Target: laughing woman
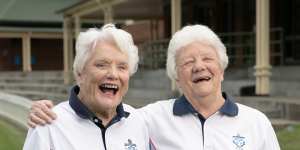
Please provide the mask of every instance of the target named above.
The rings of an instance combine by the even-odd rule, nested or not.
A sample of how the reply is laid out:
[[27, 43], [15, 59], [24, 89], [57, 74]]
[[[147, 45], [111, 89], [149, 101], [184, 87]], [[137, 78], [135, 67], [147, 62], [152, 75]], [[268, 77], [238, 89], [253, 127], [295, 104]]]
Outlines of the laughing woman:
[[52, 124], [29, 129], [23, 150], [82, 150], [86, 149], [91, 150], [116, 150], [120, 149], [131, 150], [144, 150], [148, 149], [149, 138], [146, 127], [136, 113], [134, 108], [122, 103], [122, 97], [127, 93], [129, 80], [130, 76], [136, 72], [138, 63], [138, 52], [130, 34], [120, 29], [116, 29], [113, 25], [109, 24], [100, 29], [89, 29], [88, 31], [80, 33], [76, 45], [76, 54], [73, 66], [74, 74], [77, 84], [71, 90], [69, 100], [58, 105], [54, 108], [57, 118]]

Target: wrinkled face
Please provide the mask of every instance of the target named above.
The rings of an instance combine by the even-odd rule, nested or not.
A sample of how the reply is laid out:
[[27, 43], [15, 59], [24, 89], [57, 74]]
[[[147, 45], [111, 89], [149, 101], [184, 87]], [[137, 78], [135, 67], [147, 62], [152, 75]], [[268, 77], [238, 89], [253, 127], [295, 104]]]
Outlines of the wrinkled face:
[[90, 108], [95, 111], [99, 110], [103, 111], [111, 109], [115, 109], [122, 100], [122, 98], [126, 93], [128, 89], [129, 75], [128, 56], [124, 53], [117, 47], [113, 44], [106, 42], [102, 42], [97, 44], [89, 59], [86, 63], [82, 72], [79, 77], [80, 82], [80, 99]]
[[194, 42], [182, 48], [177, 52], [176, 57], [176, 66], [177, 76], [178, 76], [176, 80], [179, 87], [187, 98], [197, 99], [198, 100], [204, 97], [212, 95], [216, 95], [221, 93], [221, 84], [223, 77], [224, 72], [221, 67], [219, 63], [219, 59], [216, 50], [212, 47], [208, 45], [198, 42]]

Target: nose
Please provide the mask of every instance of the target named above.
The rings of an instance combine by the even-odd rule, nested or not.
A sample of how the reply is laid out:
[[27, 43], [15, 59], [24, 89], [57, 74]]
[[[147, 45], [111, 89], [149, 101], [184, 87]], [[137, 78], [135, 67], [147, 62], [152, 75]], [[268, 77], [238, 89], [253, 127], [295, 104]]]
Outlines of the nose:
[[200, 59], [197, 59], [195, 62], [194, 66], [193, 64], [192, 72], [195, 73], [203, 71], [205, 68], [204, 62]]
[[118, 67], [112, 66], [108, 69], [107, 74], [107, 78], [111, 80], [116, 80], [117, 78], [118, 73], [117, 68]]

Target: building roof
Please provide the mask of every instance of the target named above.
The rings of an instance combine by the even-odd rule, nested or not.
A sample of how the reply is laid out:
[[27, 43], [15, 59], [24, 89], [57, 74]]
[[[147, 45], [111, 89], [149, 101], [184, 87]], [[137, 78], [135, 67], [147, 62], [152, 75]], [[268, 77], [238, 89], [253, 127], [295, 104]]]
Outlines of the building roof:
[[0, 3], [0, 21], [22, 22], [60, 22], [64, 19], [62, 14], [55, 13], [59, 10], [79, 2], [81, 0], [1, 0]]
[[142, 20], [149, 19], [162, 18], [163, 16], [163, 1], [161, 0], [85, 0], [77, 3], [68, 7], [66, 7], [59, 11], [60, 12], [70, 16], [74, 15], [78, 15], [82, 16], [87, 19], [99, 19], [104, 18], [104, 15], [102, 10], [101, 9], [106, 6], [104, 5], [111, 4], [113, 7], [113, 18], [118, 20], [119, 19], [127, 19]]

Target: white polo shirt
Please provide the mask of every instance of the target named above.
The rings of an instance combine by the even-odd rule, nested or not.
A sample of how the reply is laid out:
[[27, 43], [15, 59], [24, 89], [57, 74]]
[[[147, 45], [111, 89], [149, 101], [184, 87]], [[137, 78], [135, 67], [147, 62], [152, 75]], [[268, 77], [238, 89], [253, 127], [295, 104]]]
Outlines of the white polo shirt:
[[139, 110], [144, 114], [144, 118], [148, 127], [152, 143], [154, 144], [157, 150], [280, 150], [280, 148], [275, 134], [270, 122], [264, 114], [254, 109], [241, 104], [237, 104], [233, 102], [232, 98], [228, 96], [224, 93], [223, 95], [226, 100], [224, 104], [220, 110], [205, 120], [200, 114], [198, 114], [184, 96], [176, 100], [174, 99], [162, 101], [149, 105]]
[[124, 104], [120, 104], [117, 108], [117, 116], [111, 121], [107, 127], [104, 127], [99, 119], [81, 103], [76, 96], [80, 89], [76, 86], [72, 90], [70, 97], [69, 102], [64, 102], [56, 106], [54, 110], [58, 117], [51, 125], [39, 126], [34, 129], [30, 129], [27, 136], [23, 149], [24, 150], [149, 150], [149, 140], [148, 131], [145, 125], [135, 109], [128, 105]]

